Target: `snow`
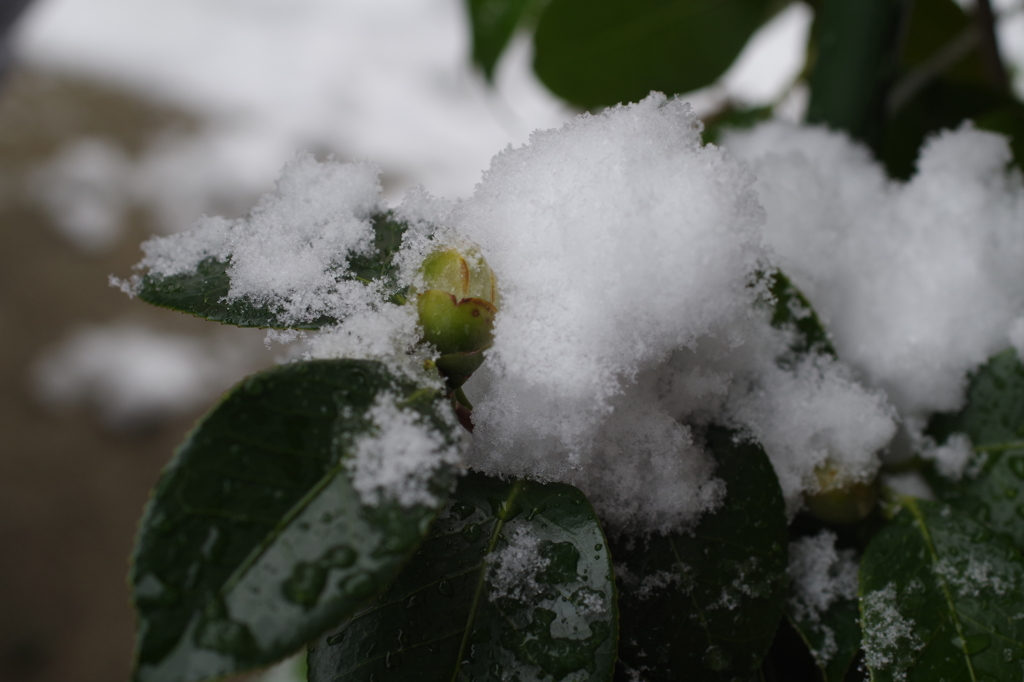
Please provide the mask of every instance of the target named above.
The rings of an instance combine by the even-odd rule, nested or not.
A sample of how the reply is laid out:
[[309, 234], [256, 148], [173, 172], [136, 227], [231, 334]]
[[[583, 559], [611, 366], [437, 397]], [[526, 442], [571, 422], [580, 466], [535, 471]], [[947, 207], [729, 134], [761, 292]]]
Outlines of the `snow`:
[[790, 557], [788, 571], [792, 581], [794, 596], [789, 601], [798, 619], [817, 622], [833, 603], [842, 599], [855, 599], [857, 595], [857, 575], [858, 565], [852, 550], [837, 550], [835, 544], [838, 536], [832, 531], [822, 530], [816, 536], [802, 538], [789, 544]]
[[406, 508], [418, 505], [436, 506], [440, 503], [430, 485], [432, 476], [445, 465], [457, 464], [460, 460], [459, 441], [447, 437], [425, 422], [424, 418], [413, 410], [401, 408], [398, 395], [385, 391], [380, 393], [367, 413], [369, 423], [367, 432], [357, 435], [351, 446], [351, 456], [343, 460], [352, 485], [365, 505], [378, 506], [384, 503], [396, 503]]
[[88, 405], [98, 411], [101, 418], [110, 428], [127, 429], [169, 416], [193, 413], [207, 405], [220, 393], [253, 369], [259, 354], [239, 343], [237, 334], [231, 340], [162, 333], [129, 320], [105, 325], [94, 324], [78, 328], [62, 341], [41, 353], [31, 369], [34, 394], [44, 404], [61, 409]]
[[539, 574], [550, 564], [550, 560], [540, 554], [541, 539], [526, 525], [517, 528], [511, 533], [506, 546], [492, 553], [488, 558], [490, 565], [488, 580], [490, 584], [489, 599], [493, 601], [506, 598], [527, 602], [541, 593], [543, 589], [537, 581]]
[[897, 591], [894, 583], [889, 583], [885, 588], [868, 593], [861, 599], [863, 636], [862, 645], [868, 667], [872, 670], [891, 672], [892, 679], [901, 682], [906, 679], [906, 672], [916, 653], [924, 645], [914, 631], [915, 622], [901, 615], [897, 608]]
[[[613, 527], [647, 533], [680, 529], [719, 504], [727, 492], [702, 444], [702, 431], [711, 423], [729, 425], [762, 442], [777, 471], [790, 515], [800, 508], [802, 492], [815, 489], [814, 470], [828, 461], [852, 480], [868, 480], [878, 468], [877, 453], [895, 434], [895, 415], [880, 391], [861, 387], [848, 367], [826, 355], [789, 358], [793, 331], [771, 328], [762, 272], [773, 267], [762, 229], [765, 219], [749, 169], [721, 149], [700, 144], [700, 124], [687, 104], [654, 94], [640, 103], [582, 116], [560, 129], [534, 133], [529, 144], [499, 153], [472, 198], [457, 203], [414, 190], [395, 212], [411, 224], [398, 254], [399, 286], [415, 286], [422, 260], [436, 248], [480, 249], [497, 276], [501, 305], [485, 367], [467, 386], [477, 425], [466, 463], [487, 473], [571, 482], [583, 490]], [[142, 266], [157, 275], [190, 272], [205, 258], [230, 259], [231, 299], [243, 297], [275, 307], [284, 321], [303, 322], [325, 314], [345, 319], [300, 345], [305, 357], [362, 357], [382, 360], [394, 371], [418, 378], [431, 350], [419, 344], [413, 307], [389, 304], [379, 283], [365, 284], [340, 277], [338, 268], [351, 253], [364, 253], [371, 241], [367, 217], [383, 203], [373, 166], [300, 157], [285, 169], [277, 187], [244, 219], [203, 218], [188, 232], [147, 241]]]
[[890, 182], [868, 151], [837, 132], [774, 122], [728, 136], [724, 143], [735, 155], [748, 160], [758, 177], [757, 192], [769, 215], [765, 233], [782, 269], [806, 295], [830, 331], [839, 356], [859, 371], [870, 384], [883, 389], [903, 416], [919, 427], [930, 412], [956, 410], [962, 403], [967, 373], [1007, 345], [1011, 326], [1024, 310], [1024, 282], [1017, 267], [1024, 253], [1024, 233], [1019, 229], [1024, 215], [1024, 183], [1019, 172], [1008, 170], [1009, 148], [1005, 137], [973, 129], [970, 125], [932, 137], [922, 149], [915, 176], [907, 183]]

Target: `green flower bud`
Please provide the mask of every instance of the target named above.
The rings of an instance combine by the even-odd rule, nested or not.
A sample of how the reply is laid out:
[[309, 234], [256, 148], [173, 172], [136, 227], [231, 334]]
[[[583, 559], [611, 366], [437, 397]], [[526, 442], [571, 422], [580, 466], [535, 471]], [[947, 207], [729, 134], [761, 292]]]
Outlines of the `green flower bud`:
[[434, 346], [441, 354], [434, 363], [453, 389], [459, 388], [483, 362], [483, 352], [493, 344], [493, 322], [497, 309], [496, 279], [485, 260], [473, 246], [462, 250], [452, 248], [433, 252], [426, 257], [420, 269], [424, 290], [418, 293], [414, 291], [424, 340]]
[[842, 524], [854, 523], [867, 517], [875, 507], [879, 496], [878, 485], [874, 482], [850, 481], [834, 463], [827, 462], [814, 471], [819, 483], [818, 492], [806, 496], [805, 501], [810, 513], [819, 520], [827, 523]]

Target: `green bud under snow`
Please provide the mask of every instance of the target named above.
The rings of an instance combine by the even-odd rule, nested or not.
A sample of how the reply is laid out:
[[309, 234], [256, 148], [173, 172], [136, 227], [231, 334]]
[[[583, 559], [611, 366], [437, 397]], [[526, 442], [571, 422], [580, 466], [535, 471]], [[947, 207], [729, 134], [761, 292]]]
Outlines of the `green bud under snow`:
[[455, 389], [461, 386], [483, 362], [483, 352], [493, 344], [493, 322], [497, 309], [496, 278], [481, 254], [473, 246], [462, 250], [452, 248], [436, 251], [426, 257], [420, 269], [424, 290], [415, 296], [424, 340], [434, 346], [440, 354], [436, 361], [437, 368], [446, 378], [450, 387]]

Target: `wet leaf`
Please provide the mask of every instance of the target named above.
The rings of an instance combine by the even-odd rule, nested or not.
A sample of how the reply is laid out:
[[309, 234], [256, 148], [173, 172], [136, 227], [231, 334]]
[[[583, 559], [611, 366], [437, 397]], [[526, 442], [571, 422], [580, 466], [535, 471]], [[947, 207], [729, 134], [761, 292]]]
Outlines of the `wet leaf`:
[[851, 665], [859, 652], [861, 641], [858, 606], [857, 600], [840, 598], [831, 604], [819, 617], [819, 621], [813, 621], [802, 614], [794, 613], [792, 609], [787, 608], [787, 615], [790, 623], [804, 641], [821, 672], [824, 682], [842, 682]]
[[[322, 316], [295, 324], [287, 324], [279, 319], [277, 310], [272, 307], [243, 298], [225, 301], [230, 289], [229, 262], [208, 258], [200, 263], [196, 272], [165, 277], [145, 274], [137, 294], [140, 299], [153, 305], [187, 313], [210, 320], [242, 327], [307, 329], [314, 330], [338, 322], [333, 317]], [[396, 283], [397, 266], [392, 260], [400, 245], [406, 226], [398, 221], [388, 212], [371, 217], [375, 234], [376, 255], [368, 256], [354, 256], [350, 258], [348, 271], [340, 275], [340, 279], [356, 279], [367, 281], [383, 279], [393, 302], [404, 302]]]
[[875, 538], [865, 552], [860, 569], [860, 605], [866, 663], [874, 681], [937, 682], [941, 680], [1006, 680], [1019, 678], [1024, 652], [1024, 560], [1013, 545], [981, 524], [946, 505], [901, 497], [903, 509]]
[[727, 496], [721, 508], [703, 517], [693, 532], [653, 537], [646, 546], [639, 544], [635, 549], [613, 545], [620, 581], [620, 664], [616, 679], [628, 680], [632, 670], [650, 682], [685, 680], [748, 680], [771, 645], [782, 612], [787, 582], [787, 523], [782, 495], [772, 466], [759, 445], [736, 441], [732, 431], [713, 427], [708, 434], [708, 443], [718, 465], [715, 475], [725, 481]]
[[929, 434], [945, 444], [958, 433], [968, 436], [973, 446], [971, 459], [961, 480], [948, 480], [929, 467], [924, 471], [930, 484], [940, 499], [967, 513], [977, 520], [1012, 539], [1019, 547], [1024, 548], [1024, 368], [1015, 351], [1010, 349], [994, 357], [973, 376], [967, 392], [967, 404], [958, 414], [935, 416], [929, 425]]
[[[406, 507], [390, 500], [368, 507], [353, 487], [345, 464], [358, 437], [376, 428], [366, 410], [384, 393], [451, 444], [455, 439], [448, 403], [437, 398], [437, 393], [393, 377], [379, 362], [336, 360], [287, 364], [250, 377], [236, 387], [202, 419], [178, 450], [159, 482], [143, 518], [130, 576], [139, 623], [134, 679], [140, 682], [190, 682], [213, 678], [273, 662], [296, 650], [373, 597], [394, 577], [425, 536], [438, 508], [422, 504]], [[451, 466], [439, 464], [429, 476], [429, 491], [443, 501], [456, 476]]]
[[653, 89], [668, 94], [688, 92], [711, 84], [729, 67], [751, 35], [770, 15], [773, 3], [769, 0], [552, 0], [539, 22], [535, 36], [535, 70], [543, 82], [556, 94], [585, 107], [640, 101]]
[[401, 682], [435, 682], [439, 680], [509, 680], [588, 681], [609, 680], [614, 666], [617, 637], [617, 618], [611, 560], [605, 538], [592, 508], [580, 491], [570, 485], [498, 480], [472, 472], [461, 480], [433, 533], [391, 586], [369, 607], [317, 641], [310, 651], [310, 682], [356, 679]]

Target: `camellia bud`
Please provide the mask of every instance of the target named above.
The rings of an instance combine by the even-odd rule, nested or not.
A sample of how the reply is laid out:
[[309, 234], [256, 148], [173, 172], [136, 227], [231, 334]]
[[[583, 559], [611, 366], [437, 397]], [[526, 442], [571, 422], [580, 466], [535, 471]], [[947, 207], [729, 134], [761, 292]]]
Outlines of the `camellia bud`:
[[805, 501], [809, 511], [816, 518], [827, 523], [845, 524], [854, 523], [867, 517], [874, 508], [879, 496], [878, 485], [874, 482], [850, 481], [834, 463], [827, 462], [814, 470], [818, 483], [818, 492], [806, 496]]
[[415, 296], [424, 340], [434, 346], [441, 354], [434, 362], [452, 390], [460, 388], [483, 362], [483, 352], [493, 344], [493, 322], [497, 309], [496, 278], [483, 257], [475, 247], [461, 249], [451, 248], [435, 251], [426, 257], [420, 269], [424, 290]]

